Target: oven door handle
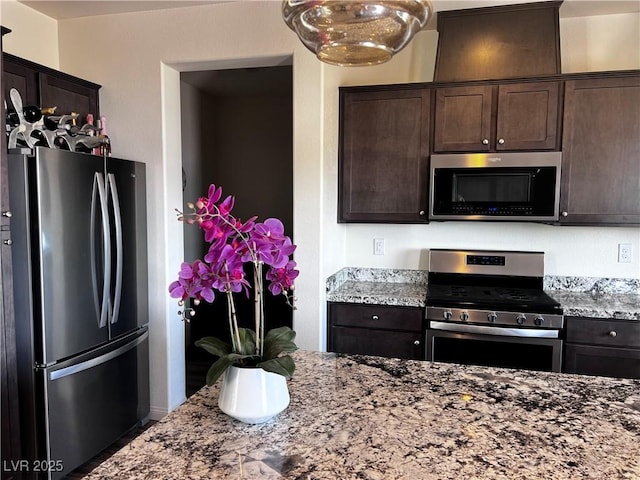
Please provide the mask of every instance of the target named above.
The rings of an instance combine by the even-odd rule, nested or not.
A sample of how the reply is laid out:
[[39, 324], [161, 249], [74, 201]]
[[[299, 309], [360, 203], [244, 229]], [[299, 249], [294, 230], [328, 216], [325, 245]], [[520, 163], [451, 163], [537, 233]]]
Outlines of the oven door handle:
[[488, 326], [465, 324], [450, 323], [437, 321], [430, 321], [430, 329], [453, 332], [485, 334], [497, 336], [522, 337], [531, 338], [559, 338], [559, 331], [554, 329], [543, 329], [515, 328]]

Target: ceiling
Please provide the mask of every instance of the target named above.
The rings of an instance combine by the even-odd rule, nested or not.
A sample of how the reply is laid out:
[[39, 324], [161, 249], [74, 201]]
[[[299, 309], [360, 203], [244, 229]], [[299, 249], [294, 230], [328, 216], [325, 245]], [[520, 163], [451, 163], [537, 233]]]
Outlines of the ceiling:
[[[292, 74], [291, 66], [262, 68], [212, 70], [206, 71], [182, 72], [181, 80], [211, 95], [235, 96], [240, 95], [260, 95], [268, 92], [280, 94], [291, 90]], [[190, 7], [234, 1], [259, 1], [256, 0], [88, 0], [17, 0], [29, 7], [57, 20], [104, 15]], [[640, 0], [564, 0], [560, 9], [560, 18], [626, 13], [640, 12]], [[530, 0], [431, 0], [436, 14], [428, 23], [426, 29], [435, 29], [437, 12], [444, 11], [523, 3], [530, 3]], [[258, 0], [262, 1], [280, 1], [278, 0]]]
[[[56, 20], [103, 15], [189, 7], [220, 3], [227, 3], [231, 0], [131, 0], [18, 0], [22, 3]], [[640, 12], [640, 1], [636, 0], [565, 0], [560, 8], [560, 18], [625, 13]], [[511, 4], [530, 3], [530, 0], [432, 0], [435, 12]], [[427, 28], [435, 28], [435, 18], [431, 19]], [[257, 1], [255, 0], [234, 0], [238, 1]], [[263, 1], [278, 1], [276, 0], [259, 0]]]

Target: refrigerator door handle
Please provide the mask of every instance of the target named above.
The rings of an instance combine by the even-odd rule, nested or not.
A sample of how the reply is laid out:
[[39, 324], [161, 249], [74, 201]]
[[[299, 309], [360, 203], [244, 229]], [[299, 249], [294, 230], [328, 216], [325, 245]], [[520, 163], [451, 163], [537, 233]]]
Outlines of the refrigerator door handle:
[[110, 194], [113, 205], [116, 242], [116, 271], [115, 288], [113, 302], [113, 307], [110, 313], [111, 318], [109, 323], [113, 324], [117, 322], [119, 317], [119, 311], [121, 300], [123, 261], [123, 245], [121, 212], [119, 202], [119, 197], [116, 184], [115, 176], [110, 172], [107, 177], [108, 179], [107, 190]]
[[[99, 327], [102, 328], [107, 325], [109, 294], [111, 254], [107, 199], [105, 189], [105, 184], [101, 173], [95, 172], [92, 191], [90, 233], [91, 243], [90, 247], [92, 279], [93, 286], [94, 300]], [[100, 301], [98, 289], [97, 268], [97, 256], [95, 250], [95, 241], [96, 235], [95, 228], [96, 206], [96, 192], [97, 194], [100, 207], [103, 241], [102, 249], [104, 273], [103, 274], [102, 301]]]
[[72, 375], [107, 362], [117, 357], [118, 357], [132, 349], [135, 348], [147, 339], [149, 335], [148, 331], [145, 331], [145, 333], [116, 349], [98, 357], [70, 366], [49, 372], [49, 380], [53, 381], [67, 376]]
[[96, 176], [94, 176], [92, 191], [90, 222], [90, 255], [91, 265], [92, 287], [96, 316], [99, 324], [100, 314], [100, 302], [98, 294], [97, 275], [96, 255], [95, 250], [95, 236], [96, 200], [97, 193], [96, 180]]

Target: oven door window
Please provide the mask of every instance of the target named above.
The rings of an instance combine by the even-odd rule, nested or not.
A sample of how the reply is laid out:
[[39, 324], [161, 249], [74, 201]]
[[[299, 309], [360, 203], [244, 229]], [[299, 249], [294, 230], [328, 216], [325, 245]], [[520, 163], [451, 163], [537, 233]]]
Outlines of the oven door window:
[[428, 347], [427, 358], [434, 361], [485, 366], [546, 371], [560, 371], [561, 355], [561, 340], [553, 339], [529, 339], [509, 337], [493, 337], [485, 335], [461, 334], [446, 332], [436, 332], [428, 330], [427, 343]]
[[434, 215], [486, 215], [509, 216], [553, 216], [555, 211], [556, 167], [509, 167], [497, 168], [483, 167], [481, 168], [437, 168], [434, 173]]

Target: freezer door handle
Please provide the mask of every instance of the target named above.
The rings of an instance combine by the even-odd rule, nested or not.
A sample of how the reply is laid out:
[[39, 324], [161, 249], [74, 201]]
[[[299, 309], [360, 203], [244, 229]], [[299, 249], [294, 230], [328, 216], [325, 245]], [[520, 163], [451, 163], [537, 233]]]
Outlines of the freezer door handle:
[[116, 245], [116, 269], [115, 288], [112, 308], [110, 308], [110, 323], [113, 324], [118, 321], [119, 310], [121, 301], [122, 282], [123, 262], [123, 249], [122, 220], [118, 194], [115, 177], [111, 172], [107, 177], [108, 179], [107, 190], [110, 194], [113, 206], [114, 214], [114, 221]]
[[107, 362], [118, 357], [141, 344], [143, 342], [148, 339], [148, 331], [145, 331], [144, 334], [114, 350], [98, 357], [73, 365], [53, 371], [49, 372], [49, 380], [53, 381], [62, 378], [72, 375]]
[[[105, 190], [105, 184], [101, 173], [95, 172], [92, 191], [90, 239], [91, 243], [90, 248], [92, 277], [94, 300], [99, 327], [102, 328], [106, 326], [108, 318], [108, 307], [109, 297], [111, 253], [107, 198]], [[102, 241], [103, 273], [102, 298], [100, 302], [98, 285], [97, 262], [97, 255], [95, 251], [95, 246], [96, 234], [95, 230], [96, 212], [96, 205], [99, 201], [102, 229], [103, 243]], [[99, 198], [96, 200], [96, 193]]]

